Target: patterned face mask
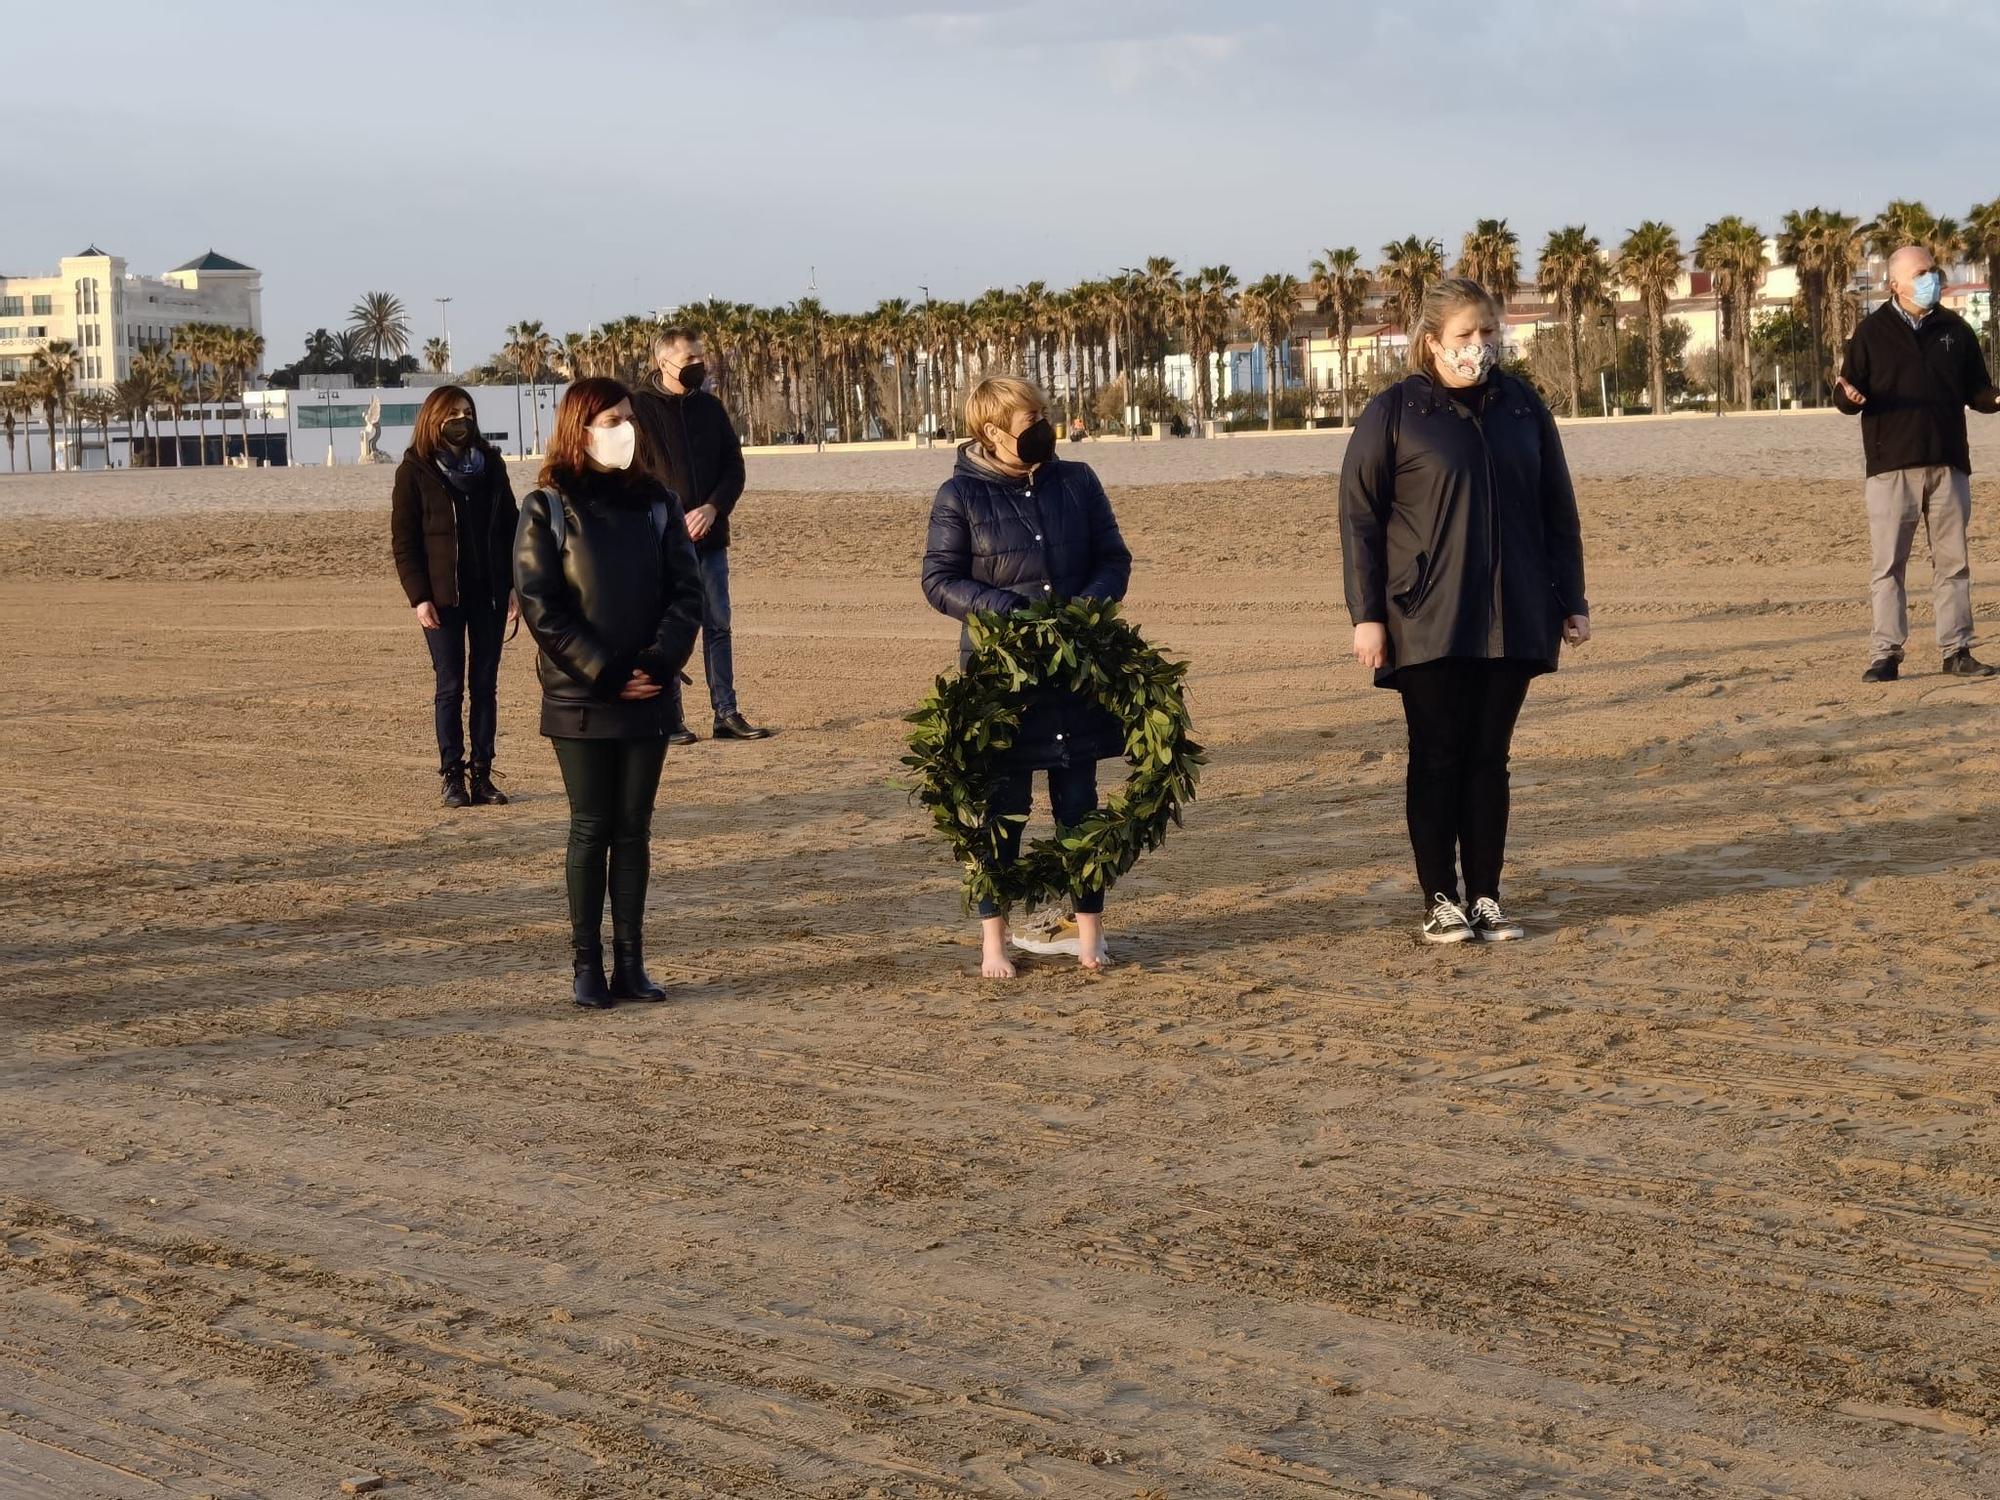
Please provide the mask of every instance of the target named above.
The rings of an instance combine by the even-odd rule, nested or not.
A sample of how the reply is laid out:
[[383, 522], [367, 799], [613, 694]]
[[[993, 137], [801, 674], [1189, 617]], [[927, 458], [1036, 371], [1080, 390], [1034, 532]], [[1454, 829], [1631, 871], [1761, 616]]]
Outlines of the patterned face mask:
[[1483, 342], [1471, 342], [1452, 349], [1439, 345], [1437, 357], [1439, 366], [1461, 380], [1474, 383], [1483, 378], [1497, 366], [1498, 350], [1496, 345]]

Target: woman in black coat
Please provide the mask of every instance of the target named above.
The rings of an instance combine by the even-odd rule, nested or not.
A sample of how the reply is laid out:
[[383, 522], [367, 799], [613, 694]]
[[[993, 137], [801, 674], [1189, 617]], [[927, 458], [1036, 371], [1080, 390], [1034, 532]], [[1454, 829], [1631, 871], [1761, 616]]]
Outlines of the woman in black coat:
[[1380, 685], [1400, 691], [1409, 733], [1406, 816], [1427, 911], [1421, 934], [1428, 942], [1501, 941], [1524, 935], [1498, 903], [1508, 821], [1510, 740], [1532, 676], [1556, 669], [1562, 643], [1579, 644], [1590, 637], [1579, 520], [1566, 462], [1552, 416], [1529, 384], [1498, 371], [1501, 311], [1477, 282], [1452, 277], [1429, 289], [1409, 338], [1411, 376], [1369, 402], [1346, 449], [1339, 489], [1346, 599], [1354, 625], [1354, 654]]
[[[613, 380], [588, 377], [571, 385], [560, 406], [539, 485], [522, 506], [514, 551], [514, 578], [525, 621], [540, 650], [541, 732], [552, 740], [571, 806], [566, 875], [574, 964], [574, 1004], [601, 1009], [619, 999], [664, 1000], [667, 994], [645, 974], [643, 924], [650, 865], [651, 818], [674, 714], [671, 696], [662, 691], [686, 665], [702, 621], [702, 597], [695, 556], [676, 497], [634, 463], [639, 439], [628, 390]], [[608, 885], [612, 911], [615, 964], [607, 982], [600, 930]]]
[[[936, 493], [922, 572], [922, 591], [935, 609], [962, 622], [975, 612], [1009, 613], [1038, 600], [1123, 599], [1132, 563], [1102, 485], [1088, 465], [1055, 459], [1055, 437], [1041, 392], [1025, 380], [997, 375], [980, 381], [967, 400], [967, 418], [974, 439], [960, 446], [954, 473]], [[1017, 860], [1025, 818], [1031, 806], [1033, 771], [1046, 770], [1053, 817], [1059, 827], [1073, 826], [1097, 808], [1096, 761], [1123, 755], [1123, 735], [1112, 716], [1080, 695], [1061, 689], [1036, 692], [1023, 706], [1020, 726], [987, 809], [991, 820], [1004, 820], [999, 831], [1003, 865]], [[1103, 891], [1075, 891], [1079, 963], [1094, 970], [1106, 962], [1102, 936]], [[989, 902], [982, 902], [982, 973], [988, 978], [1012, 978], [1006, 917]], [[970, 656], [969, 633], [961, 632], [961, 663]]]
[[[497, 726], [497, 679], [506, 627], [519, 615], [511, 585], [511, 553], [517, 513], [503, 458], [479, 435], [473, 398], [462, 388], [446, 384], [433, 390], [419, 410], [411, 444], [395, 473], [391, 505], [392, 552], [400, 581], [424, 633], [435, 674], [434, 716], [444, 805], [503, 804], [509, 800], [492, 783]], [[461, 709], [469, 684], [471, 757], [468, 769]]]

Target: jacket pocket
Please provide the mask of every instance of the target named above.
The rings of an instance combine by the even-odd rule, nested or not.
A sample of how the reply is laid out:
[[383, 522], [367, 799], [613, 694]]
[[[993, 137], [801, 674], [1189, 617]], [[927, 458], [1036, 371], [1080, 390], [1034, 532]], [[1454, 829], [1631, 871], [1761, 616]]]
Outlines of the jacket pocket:
[[1435, 570], [1429, 552], [1419, 552], [1415, 558], [1416, 574], [1410, 587], [1392, 596], [1392, 601], [1406, 617], [1414, 616], [1426, 597], [1435, 579]]

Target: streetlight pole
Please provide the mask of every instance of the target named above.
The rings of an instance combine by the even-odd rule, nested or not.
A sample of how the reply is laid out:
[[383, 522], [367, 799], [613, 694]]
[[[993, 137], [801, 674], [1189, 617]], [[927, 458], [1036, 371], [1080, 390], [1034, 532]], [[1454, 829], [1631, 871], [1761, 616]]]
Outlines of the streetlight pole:
[[433, 299], [440, 307], [447, 358], [446, 375], [454, 374], [454, 363], [451, 350], [451, 339], [448, 320], [448, 306], [453, 299], [449, 296], [442, 296]]
[[823, 452], [825, 444], [824, 397], [824, 380], [820, 325], [820, 311], [817, 297], [816, 278], [816, 267], [809, 266], [809, 296], [812, 307], [812, 332], [815, 370], [813, 415], [815, 452]]

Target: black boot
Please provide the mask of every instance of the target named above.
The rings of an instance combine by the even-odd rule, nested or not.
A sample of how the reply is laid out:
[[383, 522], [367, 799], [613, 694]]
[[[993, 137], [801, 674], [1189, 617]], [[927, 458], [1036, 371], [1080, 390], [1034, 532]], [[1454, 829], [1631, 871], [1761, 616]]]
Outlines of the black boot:
[[574, 961], [573, 1002], [577, 1007], [598, 1009], [611, 1007], [615, 1001], [607, 986], [604, 970], [601, 943], [575, 946]]
[[475, 764], [471, 768], [470, 787], [470, 799], [473, 805], [506, 805], [510, 799], [493, 784], [491, 764]]
[[668, 998], [665, 990], [649, 978], [644, 967], [641, 939], [614, 940], [614, 960], [609, 992], [616, 998], [659, 1002]]
[[446, 807], [461, 808], [468, 806], [471, 800], [467, 787], [465, 769], [462, 763], [454, 763], [441, 769], [441, 801]]

